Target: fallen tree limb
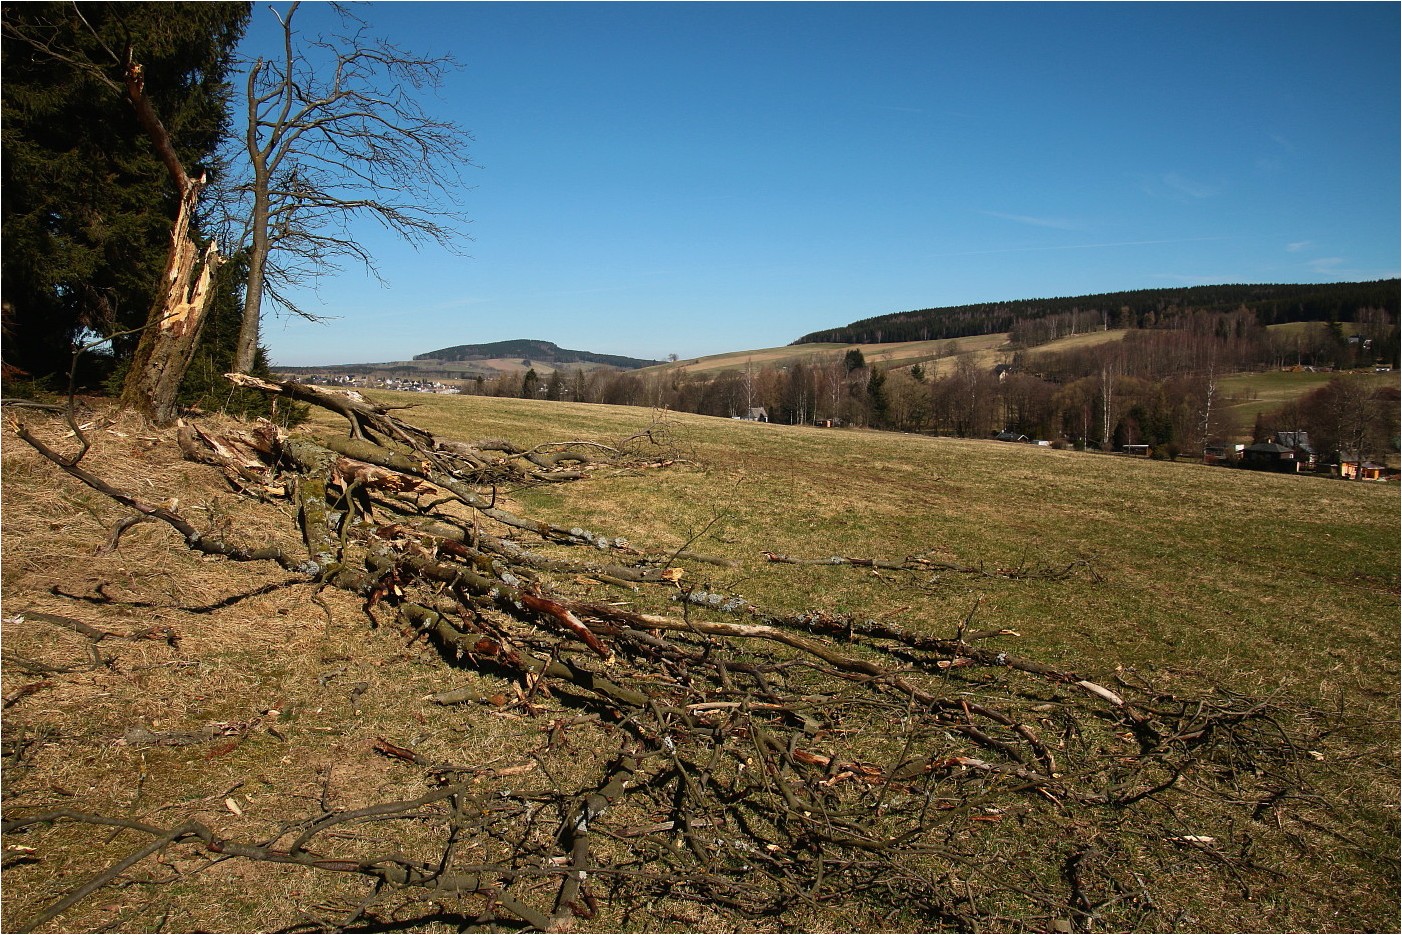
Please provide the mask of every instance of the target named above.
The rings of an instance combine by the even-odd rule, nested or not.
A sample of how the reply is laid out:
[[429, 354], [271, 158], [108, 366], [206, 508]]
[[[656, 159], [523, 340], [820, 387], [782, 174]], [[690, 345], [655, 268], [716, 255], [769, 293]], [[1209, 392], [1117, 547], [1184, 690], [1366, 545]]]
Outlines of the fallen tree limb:
[[114, 487], [99, 477], [80, 467], [77, 462], [66, 459], [32, 435], [27, 426], [21, 423], [16, 428], [16, 435], [29, 444], [44, 457], [78, 480], [122, 505], [148, 517], [164, 522], [180, 533], [189, 547], [206, 554], [219, 554], [236, 561], [273, 561], [285, 569], [304, 573], [317, 571], [319, 567], [306, 560], [295, 559], [277, 547], [245, 548], [229, 544], [218, 538], [204, 535], [182, 516], [167, 508], [148, 504], [128, 493]]

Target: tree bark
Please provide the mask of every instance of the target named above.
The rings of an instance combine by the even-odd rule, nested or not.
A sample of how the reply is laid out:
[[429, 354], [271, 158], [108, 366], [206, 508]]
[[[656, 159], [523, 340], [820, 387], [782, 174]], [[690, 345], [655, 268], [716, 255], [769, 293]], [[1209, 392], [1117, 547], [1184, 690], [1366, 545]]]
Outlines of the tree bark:
[[193, 355], [214, 294], [214, 275], [223, 261], [213, 241], [202, 252], [190, 235], [190, 226], [204, 179], [191, 180], [181, 163], [168, 134], [144, 92], [144, 79], [141, 65], [130, 61], [125, 68], [125, 88], [129, 100], [180, 195], [180, 204], [172, 227], [168, 260], [120, 397], [123, 406], [135, 409], [155, 424], [168, 424], [175, 419], [177, 394]]
[[[246, 97], [247, 111], [246, 147], [254, 175], [251, 233], [251, 248], [248, 254], [248, 270], [246, 276], [245, 307], [231, 369], [240, 373], [251, 373], [255, 361], [261, 326], [261, 301], [265, 285], [266, 260], [271, 249], [269, 227], [271, 214], [269, 159], [273, 148], [271, 141], [266, 149], [259, 146], [256, 82], [264, 63], [260, 59], [250, 70], [247, 81]], [[290, 43], [290, 36], [285, 35], [285, 42]], [[288, 14], [295, 12], [295, 3]]]
[[249, 271], [245, 282], [250, 287], [257, 285], [257, 289], [249, 288], [245, 290], [245, 307], [231, 369], [236, 372], [247, 373], [252, 371], [257, 353], [260, 334], [262, 287], [265, 277], [264, 272], [267, 253], [267, 236], [265, 232], [267, 212], [266, 205], [256, 205], [253, 239], [253, 247], [249, 254]]

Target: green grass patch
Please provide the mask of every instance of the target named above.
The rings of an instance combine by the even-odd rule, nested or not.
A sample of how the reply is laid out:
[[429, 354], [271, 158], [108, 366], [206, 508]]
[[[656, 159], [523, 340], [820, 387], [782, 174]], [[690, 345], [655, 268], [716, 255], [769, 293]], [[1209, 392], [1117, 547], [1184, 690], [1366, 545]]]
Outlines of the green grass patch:
[[[710, 523], [696, 549], [719, 553], [766, 574], [736, 573], [734, 583], [751, 597], [798, 609], [865, 609], [873, 617], [905, 607], [934, 630], [951, 629], [981, 596], [987, 623], [1023, 630], [1024, 638], [1074, 666], [1101, 672], [1120, 664], [1190, 667], [1226, 678], [1254, 672], [1317, 688], [1321, 670], [1343, 646], [1369, 649], [1351, 665], [1360, 674], [1380, 660], [1395, 672], [1398, 569], [1398, 489], [1391, 485], [1367, 485], [958, 439], [758, 424], [671, 413], [664, 415], [676, 450], [690, 462], [660, 473], [595, 477], [584, 496], [571, 485], [515, 492], [534, 514], [629, 537], [648, 550], [679, 548]], [[579, 437], [620, 438], [647, 427], [649, 411], [632, 408], [459, 397], [423, 401], [412, 418], [449, 437], [510, 436], [526, 444]], [[850, 568], [795, 568], [766, 594], [757, 590], [777, 569], [762, 562], [764, 549], [809, 557], [835, 555], [893, 558], [924, 553], [954, 563], [998, 568], [1090, 562], [1104, 581], [1036, 582], [994, 580], [949, 574], [897, 585]]]
[[[1223, 412], [1243, 433], [1248, 433], [1257, 415], [1277, 409], [1324, 386], [1342, 374], [1332, 372], [1271, 370], [1259, 372], [1232, 374], [1221, 379], [1218, 385], [1229, 401]], [[1397, 376], [1393, 373], [1367, 373], [1363, 374], [1343, 374], [1351, 379], [1363, 379], [1382, 387], [1396, 384]]]

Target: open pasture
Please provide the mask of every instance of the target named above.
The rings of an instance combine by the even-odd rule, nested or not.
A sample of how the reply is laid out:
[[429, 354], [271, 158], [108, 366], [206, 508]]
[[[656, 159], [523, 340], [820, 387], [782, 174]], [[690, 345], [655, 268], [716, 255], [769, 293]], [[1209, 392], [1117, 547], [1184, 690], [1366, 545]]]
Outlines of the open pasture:
[[[727, 370], [742, 371], [747, 367], [787, 366], [793, 363], [839, 359], [853, 348], [860, 350], [867, 362], [889, 370], [921, 364], [934, 376], [952, 372], [961, 356], [972, 355], [975, 366], [986, 369], [1012, 353], [1006, 332], [948, 339], [855, 345], [813, 343], [733, 352], [664, 364], [640, 370], [644, 374], [674, 369], [697, 375], [713, 376]], [[1086, 332], [1068, 336], [1028, 350], [1030, 356], [1088, 347], [1124, 339], [1124, 330]]]
[[[682, 569], [677, 587], [738, 595], [780, 614], [814, 612], [887, 622], [943, 638], [964, 628], [1014, 631], [985, 644], [1111, 686], [1152, 684], [1159, 693], [1274, 706], [1283, 729], [1311, 728], [1311, 742], [1290, 760], [1308, 786], [1271, 795], [1241, 775], [1240, 803], [1201, 795], [1228, 760], [1185, 773], [1174, 798], [1111, 809], [1085, 807], [1048, 792], [1031, 810], [995, 786], [907, 866], [948, 902], [888, 905], [877, 914], [834, 900], [797, 901], [783, 917], [748, 916], [667, 897], [618, 915], [601, 882], [599, 915], [574, 919], [576, 931], [938, 930], [963, 928], [1187, 931], [1378, 930], [1397, 920], [1398, 488], [1272, 475], [987, 442], [748, 423], [627, 408], [519, 400], [371, 393], [444, 438], [508, 437], [525, 446], [575, 439], [613, 443], [628, 437], [672, 462], [658, 469], [601, 469], [582, 482], [496, 489], [497, 502], [539, 520], [589, 528]], [[570, 706], [540, 697], [530, 717], [500, 676], [452, 668], [392, 626], [371, 627], [359, 601], [261, 567], [192, 556], [166, 528], [143, 523], [114, 552], [100, 549], [123, 510], [43, 466], [19, 443], [5, 447], [5, 609], [81, 618], [114, 633], [161, 625], [180, 639], [102, 640], [107, 666], [54, 673], [7, 709], [6, 811], [62, 806], [165, 825], [193, 816], [233, 839], [266, 838], [310, 813], [353, 810], [424, 794], [421, 773], [376, 751], [383, 739], [442, 762], [521, 771], [493, 780], [506, 790], [588, 789], [602, 767], [584, 754], [608, 735], [586, 723], [539, 751], [553, 724], [573, 718]], [[278, 930], [297, 925], [325, 929], [347, 919], [420, 931], [452, 931], [472, 918], [433, 904], [371, 893], [351, 877], [214, 858], [184, 843], [70, 909], [42, 930]], [[177, 460], [168, 438], [121, 422], [100, 428], [89, 467], [246, 540], [298, 545], [287, 505], [234, 498], [213, 469]], [[5, 926], [12, 929], [142, 843], [135, 837], [64, 826], [25, 838], [35, 848], [6, 874]], [[36, 665], [71, 665], [83, 640], [33, 617], [6, 621], [6, 646]], [[632, 592], [578, 576], [560, 579], [561, 596], [677, 615], [665, 591]], [[923, 557], [914, 569], [770, 563], [766, 551], [802, 559]], [[212, 723], [242, 732], [209, 744], [150, 746], [141, 737], [201, 730]], [[869, 728], [846, 740], [878, 766], [891, 762], [891, 732]], [[470, 685], [503, 703], [441, 708], [429, 695]], [[951, 677], [946, 690], [969, 698], [1002, 684], [994, 674]], [[640, 814], [602, 823], [621, 834], [599, 858], [620, 861]], [[5, 697], [36, 681], [26, 669], [5, 665]], [[343, 434], [344, 423], [318, 412], [302, 431]], [[345, 834], [338, 848], [391, 846]], [[730, 561], [729, 567], [685, 559], [683, 549]], [[1068, 700], [1051, 691], [1039, 700], [1052, 713]], [[880, 892], [862, 891], [863, 905], [882, 905]]]
[[[537, 487], [518, 494], [532, 511], [638, 537], [650, 531], [646, 550], [676, 548], [714, 518], [706, 546], [751, 566], [763, 550], [811, 555], [839, 554], [896, 557], [933, 551], [959, 562], [1003, 567], [1025, 562], [1091, 562], [1106, 581], [1077, 588], [1072, 600], [1061, 584], [994, 586], [982, 611], [1070, 663], [1205, 666], [1204, 673], [1272, 679], [1265, 670], [1308, 678], [1329, 650], [1294, 638], [1310, 629], [1382, 648], [1396, 637], [1397, 488], [1365, 485], [961, 439], [744, 423], [687, 414], [659, 413], [699, 466], [644, 476], [594, 479], [584, 499], [570, 486]], [[448, 437], [502, 434], [523, 443], [626, 434], [647, 422], [647, 409], [462, 397], [427, 400], [400, 396], [417, 421]], [[774, 592], [796, 608], [822, 598], [858, 610], [866, 600], [883, 613], [903, 602], [879, 583], [859, 585], [804, 569], [806, 582]], [[967, 582], [921, 607], [932, 623], [951, 621], [967, 612], [983, 586]], [[1261, 671], [1218, 667], [1260, 661], [1264, 652], [1274, 663]], [[1308, 614], [1279, 613], [1279, 604], [1311, 608]]]
[[[1257, 372], [1231, 374], [1221, 379], [1220, 388], [1230, 402], [1223, 411], [1243, 433], [1249, 434], [1251, 425], [1258, 414], [1275, 410], [1320, 388], [1341, 375], [1335, 372], [1295, 370], [1270, 370]], [[1397, 386], [1397, 374], [1392, 372], [1362, 374], [1363, 378], [1380, 387]], [[1343, 374], [1351, 379], [1358, 375]]]
[[689, 373], [712, 376], [728, 370], [742, 371], [748, 366], [786, 366], [796, 363], [839, 359], [853, 348], [861, 350], [866, 360], [889, 369], [923, 363], [937, 368], [944, 358], [972, 352], [979, 355], [979, 360], [991, 366], [997, 353], [1007, 342], [1007, 334], [991, 334], [943, 340], [856, 345], [812, 343], [725, 353], [644, 368], [638, 372], [644, 374], [676, 369]]

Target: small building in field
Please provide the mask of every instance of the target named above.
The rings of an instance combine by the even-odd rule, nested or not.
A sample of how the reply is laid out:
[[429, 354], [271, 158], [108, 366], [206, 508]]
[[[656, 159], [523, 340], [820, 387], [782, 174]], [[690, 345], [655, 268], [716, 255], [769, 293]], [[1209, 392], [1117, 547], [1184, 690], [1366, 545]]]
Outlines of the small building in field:
[[1219, 441], [1214, 441], [1205, 445], [1203, 453], [1203, 463], [1211, 465], [1235, 465], [1241, 460], [1243, 451], [1246, 446], [1239, 443], [1231, 443]]
[[1294, 473], [1299, 470], [1295, 449], [1273, 442], [1264, 442], [1246, 446], [1242, 451], [1242, 466], [1250, 469], [1286, 473]]
[[767, 423], [770, 421], [765, 407], [750, 407], [741, 419], [745, 421], [762, 422]]
[[1384, 479], [1386, 472], [1385, 466], [1360, 458], [1357, 451], [1339, 451], [1338, 456], [1337, 471], [1339, 476], [1346, 479], [1373, 480], [1380, 480]]
[[1011, 429], [1006, 429], [994, 435], [994, 439], [999, 441], [1024, 443], [1030, 441], [1027, 435], [1016, 432]]
[[1150, 453], [1150, 446], [1147, 444], [1138, 443], [1134, 444], [1126, 444], [1122, 446], [1122, 451], [1129, 456], [1140, 457], [1149, 457]]
[[1297, 470], [1312, 470], [1316, 467], [1318, 460], [1317, 453], [1310, 443], [1308, 431], [1277, 431], [1274, 439], [1276, 444], [1290, 448], [1295, 452], [1296, 458]]

